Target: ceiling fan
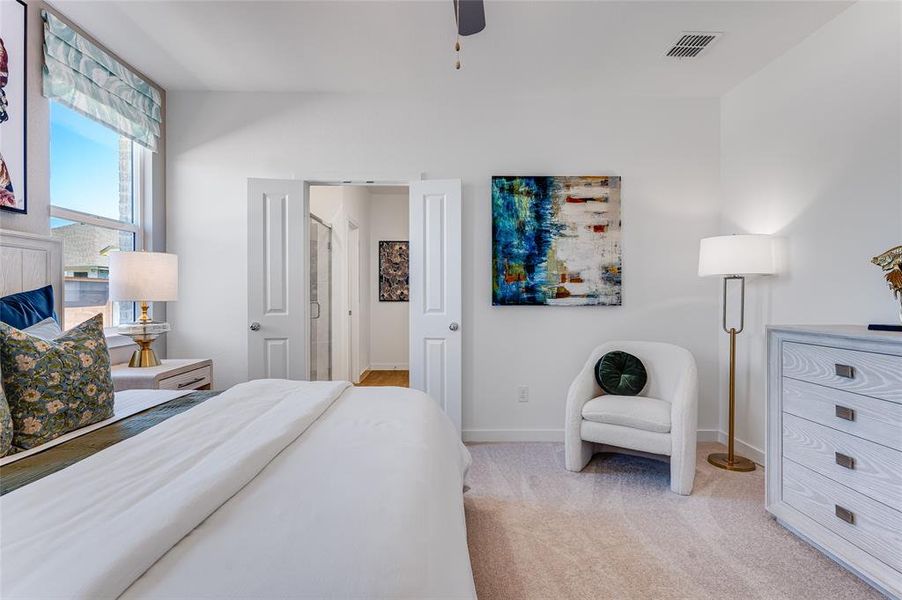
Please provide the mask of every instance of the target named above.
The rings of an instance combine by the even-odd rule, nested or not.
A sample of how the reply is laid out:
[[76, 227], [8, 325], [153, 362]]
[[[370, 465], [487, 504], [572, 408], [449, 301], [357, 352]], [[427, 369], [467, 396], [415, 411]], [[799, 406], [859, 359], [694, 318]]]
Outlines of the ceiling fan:
[[485, 19], [484, 0], [452, 0], [455, 13], [455, 18], [457, 29], [457, 39], [455, 45], [455, 50], [457, 57], [455, 68], [459, 71], [461, 67], [460, 56], [460, 37], [472, 35], [480, 32], [484, 29], [486, 24]]

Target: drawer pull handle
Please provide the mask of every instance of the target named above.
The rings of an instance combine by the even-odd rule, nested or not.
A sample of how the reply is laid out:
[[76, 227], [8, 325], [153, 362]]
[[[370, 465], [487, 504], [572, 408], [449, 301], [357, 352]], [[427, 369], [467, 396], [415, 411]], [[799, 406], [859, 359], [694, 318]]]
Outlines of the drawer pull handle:
[[855, 516], [853, 512], [845, 508], [835, 504], [835, 515], [840, 519], [850, 524], [855, 525]]
[[839, 452], [835, 452], [835, 460], [836, 464], [845, 468], [852, 470], [854, 470], [855, 466], [855, 459], [852, 457]]
[[199, 377], [189, 381], [178, 384], [178, 389], [182, 389], [188, 387], [189, 387], [202, 381], [206, 378], [202, 377]]
[[854, 409], [847, 407], [839, 405], [835, 405], [835, 416], [841, 419], [849, 421], [855, 421], [855, 413]]
[[836, 363], [835, 366], [835, 372], [836, 376], [843, 378], [850, 379], [854, 379], [854, 370], [853, 366], [840, 364]]

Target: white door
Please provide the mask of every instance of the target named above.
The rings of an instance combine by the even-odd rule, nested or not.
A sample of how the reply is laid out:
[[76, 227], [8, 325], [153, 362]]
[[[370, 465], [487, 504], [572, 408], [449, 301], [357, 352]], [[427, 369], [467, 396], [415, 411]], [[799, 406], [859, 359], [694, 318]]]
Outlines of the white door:
[[358, 224], [348, 221], [348, 245], [347, 249], [348, 267], [348, 297], [349, 311], [348, 315], [349, 335], [348, 343], [349, 355], [349, 367], [348, 380], [354, 383], [359, 383], [360, 367], [360, 286], [360, 241]]
[[308, 259], [308, 219], [302, 181], [286, 180], [248, 179], [248, 378], [308, 379], [306, 330], [308, 325], [307, 281]]
[[461, 339], [461, 180], [411, 181], [409, 214], [410, 232], [410, 256], [409, 275], [410, 299], [410, 386], [425, 392], [436, 400], [460, 430], [462, 378], [461, 359], [462, 346]]

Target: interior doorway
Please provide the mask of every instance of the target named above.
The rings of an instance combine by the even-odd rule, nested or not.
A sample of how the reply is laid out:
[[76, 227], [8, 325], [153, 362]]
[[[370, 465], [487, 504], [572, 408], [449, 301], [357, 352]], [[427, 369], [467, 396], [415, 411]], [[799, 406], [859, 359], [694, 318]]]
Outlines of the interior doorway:
[[[409, 386], [409, 190], [406, 185], [311, 185], [309, 191], [311, 222], [310, 299], [311, 379], [347, 380], [362, 386]], [[323, 249], [323, 231], [318, 227], [329, 228], [331, 243], [327, 262]], [[323, 310], [327, 281], [331, 281], [329, 311]], [[331, 366], [328, 371], [321, 367], [327, 347]], [[329, 330], [322, 319], [326, 312], [333, 316]], [[328, 330], [328, 344], [323, 337]], [[318, 236], [314, 246], [313, 233]]]
[[[313, 314], [318, 310], [310, 301], [318, 297], [321, 311], [324, 307], [321, 295], [312, 295], [311, 214], [331, 229], [330, 310], [330, 334], [327, 346], [331, 361], [326, 377], [365, 382], [370, 371], [409, 371], [409, 386], [425, 393], [443, 409], [457, 428], [461, 429], [463, 336], [461, 284], [462, 223], [461, 180], [433, 180], [412, 178], [391, 185], [303, 178], [290, 179], [248, 179], [247, 276], [247, 378], [311, 379]], [[357, 333], [359, 355], [356, 365], [347, 350], [349, 297], [347, 221], [350, 216], [358, 226], [359, 323]], [[377, 299], [387, 280], [399, 280], [398, 272], [382, 271], [385, 262], [378, 252], [380, 242], [405, 242], [408, 262], [403, 288], [408, 292], [407, 302], [397, 296]], [[404, 235], [371, 233], [351, 212], [355, 206], [368, 214], [367, 219], [384, 219], [391, 224], [406, 223]], [[389, 194], [392, 186], [406, 217], [390, 218], [387, 206], [375, 201], [378, 193]], [[375, 349], [381, 342], [400, 344], [404, 352], [382, 363]], [[380, 313], [394, 305], [408, 314], [395, 322]], [[318, 197], [330, 195], [341, 202], [319, 202]], [[330, 192], [316, 193], [317, 186]]]

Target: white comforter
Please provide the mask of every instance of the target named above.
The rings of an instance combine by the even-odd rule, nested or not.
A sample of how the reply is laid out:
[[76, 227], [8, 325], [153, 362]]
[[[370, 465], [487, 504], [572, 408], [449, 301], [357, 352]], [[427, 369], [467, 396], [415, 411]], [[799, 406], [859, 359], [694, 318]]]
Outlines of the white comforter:
[[461, 489], [469, 457], [450, 422], [431, 399], [418, 392], [393, 388], [349, 388], [343, 383], [311, 383], [268, 380], [240, 385], [135, 437], [118, 444], [64, 470], [0, 498], [0, 594], [4, 598], [139, 598], [318, 598], [322, 597], [475, 598], [467, 548]]

